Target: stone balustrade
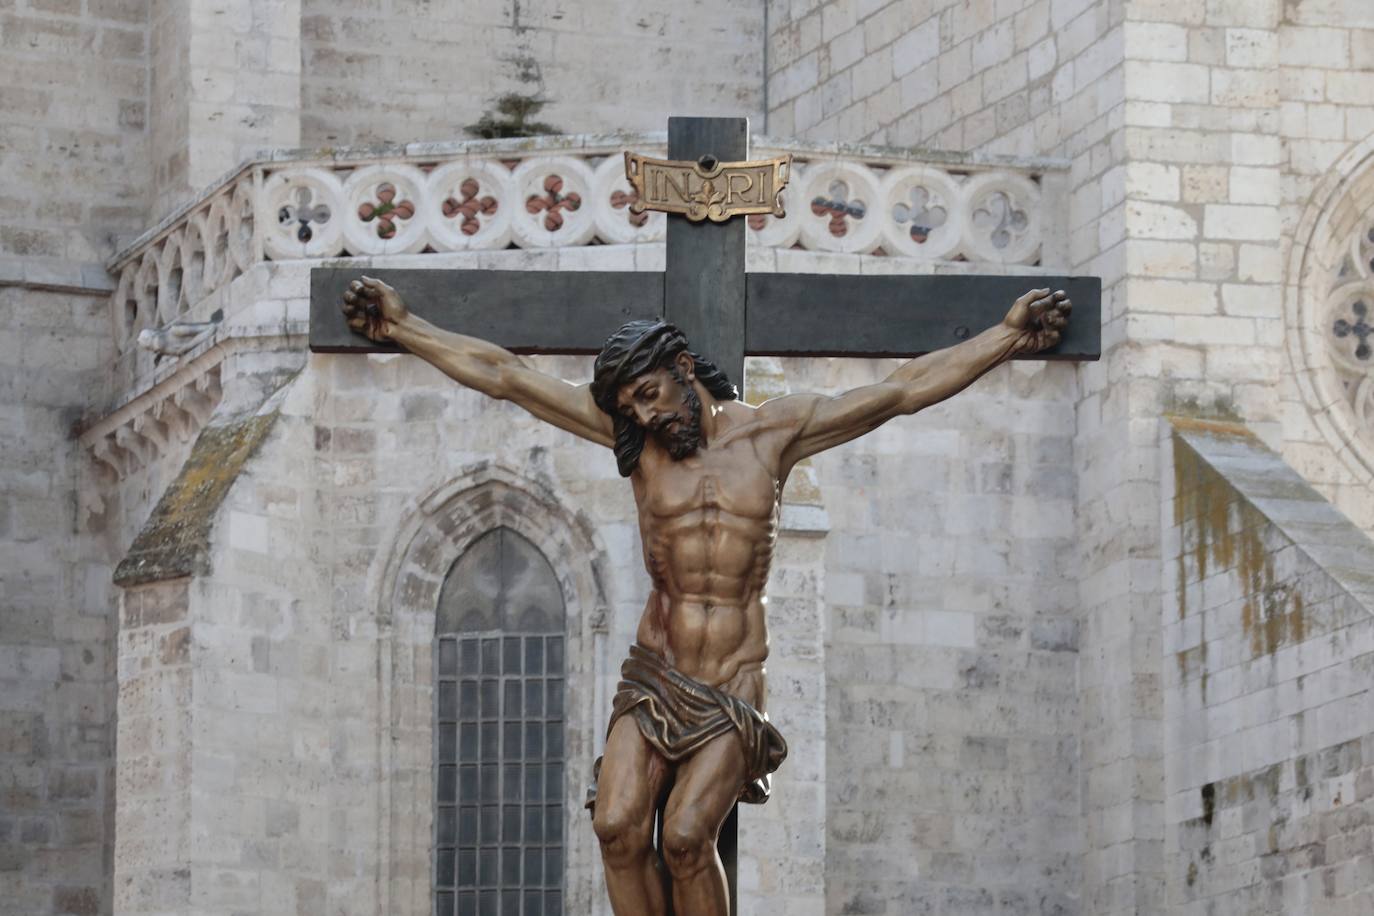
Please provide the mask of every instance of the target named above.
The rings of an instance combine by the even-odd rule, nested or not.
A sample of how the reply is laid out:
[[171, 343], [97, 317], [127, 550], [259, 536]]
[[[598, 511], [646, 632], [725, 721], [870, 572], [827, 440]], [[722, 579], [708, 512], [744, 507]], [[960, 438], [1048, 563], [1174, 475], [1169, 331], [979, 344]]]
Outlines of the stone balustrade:
[[[634, 191], [625, 179], [622, 150], [664, 155], [666, 137], [661, 133], [461, 142], [343, 150], [278, 152], [243, 164], [110, 260], [108, 267], [119, 280], [112, 301], [112, 322], [120, 351], [129, 349], [141, 329], [165, 326], [259, 261], [500, 249], [651, 243], [665, 238], [665, 216], [658, 213], [633, 214]], [[1054, 160], [1016, 161], [906, 152], [892, 149], [758, 140], [753, 145], [756, 159], [791, 152], [794, 161], [784, 217], [755, 216], [748, 219], [750, 244], [817, 251], [900, 256], [925, 261], [969, 261], [992, 265], [1035, 265], [1045, 257], [1045, 228], [1059, 204], [1055, 190], [1064, 165]]]

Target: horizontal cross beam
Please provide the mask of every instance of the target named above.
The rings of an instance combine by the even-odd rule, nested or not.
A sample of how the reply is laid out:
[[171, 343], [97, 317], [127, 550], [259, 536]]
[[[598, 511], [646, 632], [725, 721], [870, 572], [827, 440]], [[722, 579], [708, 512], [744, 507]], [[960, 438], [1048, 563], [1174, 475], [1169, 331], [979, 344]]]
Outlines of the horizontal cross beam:
[[518, 353], [598, 353], [608, 336], [629, 319], [662, 317], [665, 275], [648, 272], [554, 272], [427, 269], [372, 270], [317, 268], [311, 270], [310, 349], [315, 352], [350, 353], [401, 352], [400, 346], [376, 344], [349, 329], [341, 311], [342, 297], [350, 282], [366, 274], [382, 280], [396, 289], [411, 311], [443, 329], [482, 338]]
[[[1095, 277], [947, 275], [844, 275], [747, 273], [744, 353], [751, 355], [870, 357], [910, 357], [953, 345], [1001, 321], [1015, 298], [1031, 288], [1047, 286], [1068, 291], [1075, 311], [1063, 339], [1055, 348], [1025, 359], [1094, 360], [1100, 357], [1100, 281]], [[594, 354], [620, 325], [631, 319], [661, 317], [664, 313], [664, 274], [647, 272], [555, 272], [430, 269], [371, 270], [371, 274], [394, 286], [415, 312], [440, 327], [488, 340], [518, 353]], [[313, 351], [342, 353], [399, 352], [396, 346], [375, 344], [349, 330], [338, 307], [348, 283], [363, 274], [357, 269], [319, 268], [312, 270], [310, 346]]]
[[751, 273], [746, 275], [746, 352], [751, 355], [878, 357], [912, 357], [951, 346], [997, 324], [1005, 317], [1014, 300], [1032, 288], [1065, 289], [1073, 304], [1073, 315], [1059, 343], [1050, 350], [1019, 358], [1047, 360], [1094, 360], [1100, 357], [1100, 279], [1095, 277], [954, 275], [871, 275], [867, 276]]

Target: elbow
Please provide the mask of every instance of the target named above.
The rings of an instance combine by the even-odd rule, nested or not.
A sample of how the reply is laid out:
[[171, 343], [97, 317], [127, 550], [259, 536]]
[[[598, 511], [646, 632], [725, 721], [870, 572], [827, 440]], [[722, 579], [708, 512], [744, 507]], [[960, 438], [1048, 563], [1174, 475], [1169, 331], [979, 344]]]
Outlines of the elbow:
[[911, 392], [904, 395], [896, 410], [897, 415], [913, 415], [936, 402], [930, 397], [928, 392]]
[[483, 381], [480, 388], [483, 393], [496, 400], [511, 400], [516, 395], [516, 380], [513, 373], [504, 367], [499, 367], [492, 371], [485, 372]]

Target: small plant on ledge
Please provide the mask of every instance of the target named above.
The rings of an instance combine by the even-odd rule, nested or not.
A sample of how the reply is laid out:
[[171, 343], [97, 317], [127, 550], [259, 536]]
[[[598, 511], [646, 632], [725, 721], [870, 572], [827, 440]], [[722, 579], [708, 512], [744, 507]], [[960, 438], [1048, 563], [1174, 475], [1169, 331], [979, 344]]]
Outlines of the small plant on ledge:
[[563, 133], [560, 129], [548, 123], [529, 120], [547, 104], [545, 100], [516, 93], [508, 93], [496, 99], [496, 113], [486, 110], [478, 121], [465, 127], [465, 132], [482, 139], [517, 138]]

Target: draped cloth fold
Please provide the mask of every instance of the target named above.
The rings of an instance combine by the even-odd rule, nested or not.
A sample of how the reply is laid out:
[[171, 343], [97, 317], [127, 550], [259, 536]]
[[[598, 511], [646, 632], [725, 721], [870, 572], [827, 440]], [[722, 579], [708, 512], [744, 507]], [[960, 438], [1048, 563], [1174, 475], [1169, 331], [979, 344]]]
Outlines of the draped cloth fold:
[[[787, 755], [786, 740], [765, 716], [744, 700], [691, 678], [668, 665], [664, 657], [635, 643], [621, 669], [621, 679], [613, 703], [608, 735], [622, 716], [632, 715], [643, 738], [666, 760], [676, 763], [689, 757], [712, 739], [736, 729], [746, 758], [746, 778], [738, 796], [741, 802], [759, 804], [766, 802], [769, 794], [769, 774], [777, 770]], [[588, 791], [586, 808], [594, 808], [601, 761], [599, 757], [594, 765], [593, 782]]]

